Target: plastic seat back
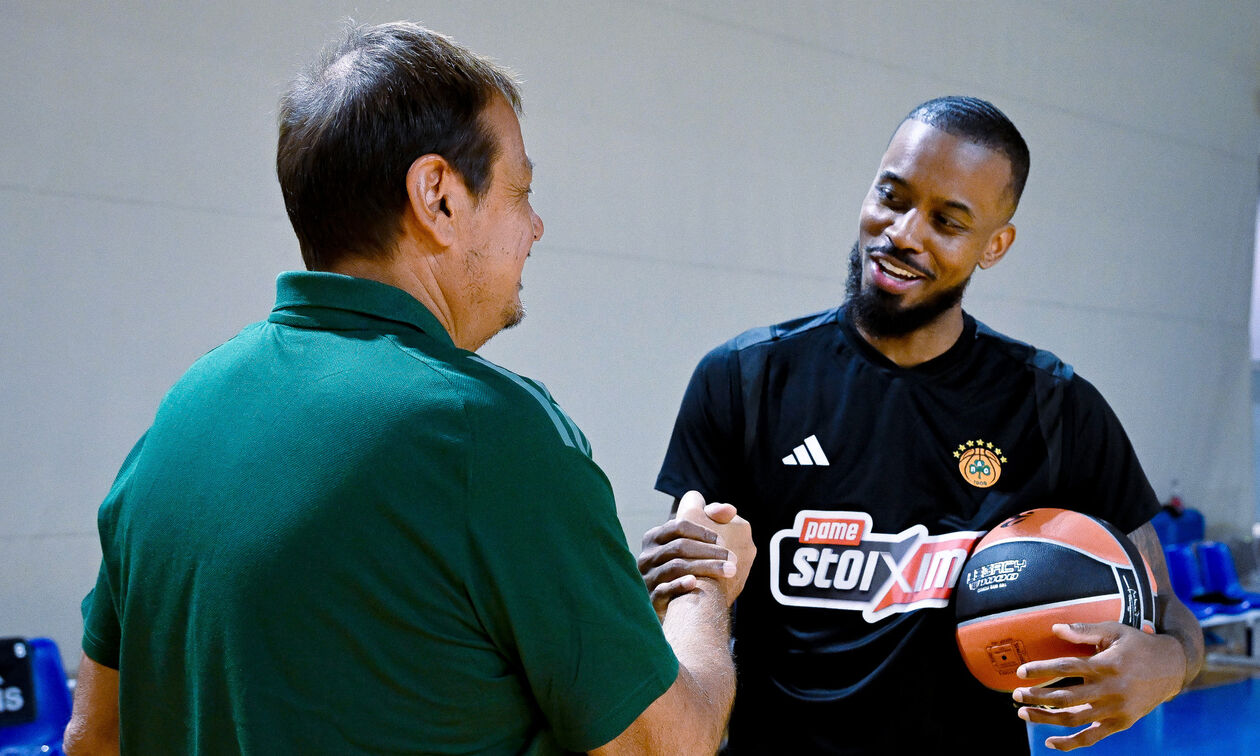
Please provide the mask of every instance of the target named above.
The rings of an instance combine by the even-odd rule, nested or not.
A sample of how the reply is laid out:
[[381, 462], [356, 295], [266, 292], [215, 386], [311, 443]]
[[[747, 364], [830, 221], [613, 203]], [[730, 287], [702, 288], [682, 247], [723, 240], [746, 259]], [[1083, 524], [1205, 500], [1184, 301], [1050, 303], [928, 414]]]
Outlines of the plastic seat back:
[[1172, 514], [1166, 509], [1161, 509], [1150, 521], [1156, 532], [1162, 545], [1166, 547], [1179, 543], [1178, 527]]
[[1260, 594], [1249, 592], [1242, 587], [1236, 569], [1232, 554], [1228, 546], [1224, 543], [1213, 541], [1204, 541], [1198, 545], [1198, 553], [1205, 588], [1209, 593], [1218, 594], [1231, 601], [1248, 603], [1252, 609], [1260, 606]]
[[1176, 544], [1164, 547], [1166, 564], [1174, 593], [1192, 612], [1198, 620], [1202, 621], [1218, 613], [1218, 607], [1214, 604], [1201, 601], [1196, 598], [1205, 592], [1197, 560], [1191, 546]]
[[65, 728], [71, 714], [71, 699], [58, 648], [49, 638], [0, 638], [0, 756], [61, 756]]
[[1205, 539], [1205, 520], [1203, 515], [1199, 510], [1187, 507], [1180, 516], [1174, 519], [1177, 530], [1177, 544], [1196, 543]]

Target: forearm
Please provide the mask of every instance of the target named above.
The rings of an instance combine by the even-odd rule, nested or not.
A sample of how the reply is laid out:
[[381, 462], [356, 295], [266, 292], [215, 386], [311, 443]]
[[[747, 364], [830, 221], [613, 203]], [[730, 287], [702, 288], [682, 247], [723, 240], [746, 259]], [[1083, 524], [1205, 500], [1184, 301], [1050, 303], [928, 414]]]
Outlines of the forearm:
[[1161, 592], [1156, 594], [1155, 620], [1158, 633], [1170, 636], [1179, 642], [1185, 657], [1185, 672], [1182, 684], [1183, 689], [1200, 672], [1204, 658], [1204, 648], [1202, 631], [1195, 616], [1173, 593], [1162, 546], [1152, 525], [1148, 522], [1129, 534], [1150, 567], [1155, 579], [1155, 585]]
[[106, 756], [119, 754], [118, 671], [94, 662], [85, 654], [81, 654], [74, 699], [73, 713], [64, 733], [64, 752], [70, 756]]
[[719, 747], [735, 694], [736, 673], [730, 651], [730, 618], [725, 596], [713, 581], [704, 578], [696, 591], [676, 598], [670, 602], [663, 624], [665, 635], [680, 663], [679, 682], [684, 684], [685, 695], [679, 699], [686, 711], [680, 713], [680, 721], [688, 724], [683, 729], [691, 731], [678, 743], [678, 753], [693, 751], [712, 755]]
[[679, 661], [679, 671], [673, 685], [657, 699], [616, 739], [589, 752], [595, 756], [620, 756], [624, 754], [674, 756], [712, 756], [718, 749], [735, 693], [735, 672], [729, 649], [729, 617], [725, 596], [713, 581], [704, 578], [697, 590], [674, 599], [669, 604], [663, 624], [665, 634]]
[[1204, 661], [1204, 647], [1202, 631], [1196, 618], [1180, 601], [1172, 600], [1165, 596], [1159, 596], [1158, 601], [1157, 616], [1161, 619], [1157, 624], [1159, 633], [1168, 635], [1174, 638], [1180, 643], [1186, 659], [1186, 668], [1183, 683], [1183, 688], [1191, 682], [1198, 674]]

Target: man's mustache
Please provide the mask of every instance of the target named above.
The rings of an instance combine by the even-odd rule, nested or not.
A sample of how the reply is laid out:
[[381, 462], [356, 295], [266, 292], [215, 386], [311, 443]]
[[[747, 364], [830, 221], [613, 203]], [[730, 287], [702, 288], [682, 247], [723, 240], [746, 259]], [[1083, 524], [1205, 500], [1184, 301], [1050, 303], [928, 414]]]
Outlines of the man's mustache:
[[930, 279], [937, 278], [931, 272], [926, 270], [911, 259], [913, 253], [908, 250], [897, 247], [890, 242], [869, 244], [864, 249], [867, 254], [877, 253], [895, 259], [898, 264]]

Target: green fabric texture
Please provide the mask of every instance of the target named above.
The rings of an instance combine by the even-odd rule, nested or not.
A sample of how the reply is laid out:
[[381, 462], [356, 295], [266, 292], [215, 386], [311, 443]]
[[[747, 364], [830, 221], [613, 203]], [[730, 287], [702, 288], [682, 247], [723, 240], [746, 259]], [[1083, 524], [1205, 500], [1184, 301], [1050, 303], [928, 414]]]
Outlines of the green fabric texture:
[[608, 480], [590, 457], [588, 441], [541, 386], [455, 347], [432, 313], [403, 291], [376, 282], [323, 273], [286, 273], [279, 278], [276, 310], [199, 360], [166, 395], [149, 430], [127, 459], [98, 516], [104, 559], [96, 588], [84, 601], [84, 650], [95, 662], [119, 668], [123, 752], [211, 754], [557, 753], [588, 750], [614, 738], [675, 681], [678, 666], [658, 624], [619, 525]]

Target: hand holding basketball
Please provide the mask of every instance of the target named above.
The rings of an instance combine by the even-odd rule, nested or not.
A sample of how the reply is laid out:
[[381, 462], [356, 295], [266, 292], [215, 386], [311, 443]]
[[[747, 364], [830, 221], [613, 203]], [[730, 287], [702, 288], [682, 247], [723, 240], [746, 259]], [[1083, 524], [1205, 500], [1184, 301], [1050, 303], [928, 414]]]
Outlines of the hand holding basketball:
[[984, 684], [996, 690], [1010, 691], [1018, 686], [1047, 685], [1057, 680], [1052, 676], [1021, 680], [1015, 674], [1016, 668], [1029, 668], [1028, 662], [1073, 656], [1086, 657], [1095, 652], [1095, 644], [1070, 642], [1049, 628], [1056, 624], [1118, 621], [1149, 633], [1154, 631], [1154, 601], [1151, 572], [1138, 548], [1125, 535], [1106, 522], [1076, 512], [1052, 508], [1028, 510], [999, 524], [978, 541], [960, 576], [956, 604], [958, 645], [968, 669]]
[[1080, 684], [1060, 688], [1022, 687], [1012, 692], [1015, 701], [1026, 705], [1019, 709], [1019, 716], [1029, 722], [1085, 728], [1069, 735], [1049, 737], [1045, 742], [1046, 747], [1065, 751], [1094, 744], [1103, 738], [1127, 728], [1154, 708], [1181, 691], [1186, 673], [1186, 658], [1180, 642], [1171, 636], [1150, 634], [1116, 622], [1090, 624], [1055, 624], [1052, 629], [1055, 635], [1067, 642], [1095, 646], [1099, 652], [1087, 658], [1070, 657], [1024, 663], [1016, 673], [1020, 678], [1068, 677], [1081, 678]]

